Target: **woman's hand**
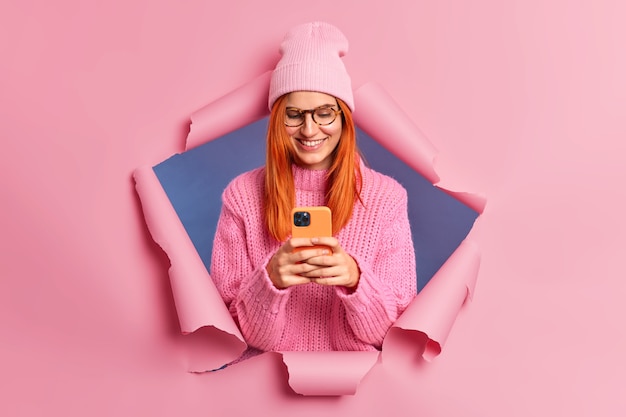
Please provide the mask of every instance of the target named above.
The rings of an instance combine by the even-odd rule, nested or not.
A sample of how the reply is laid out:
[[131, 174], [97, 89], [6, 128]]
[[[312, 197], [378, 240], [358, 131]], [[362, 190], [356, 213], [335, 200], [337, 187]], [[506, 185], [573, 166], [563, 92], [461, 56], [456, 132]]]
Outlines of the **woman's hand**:
[[[306, 263], [310, 259], [330, 254], [329, 249], [312, 248], [315, 244], [311, 238], [292, 238], [283, 244], [270, 260], [267, 266], [267, 271], [270, 279], [276, 288], [283, 289], [296, 285], [307, 284], [313, 281], [305, 275], [320, 267]], [[302, 248], [298, 251], [295, 251], [296, 248]]]
[[[330, 237], [322, 237], [320, 238], [292, 238], [283, 245], [270, 260], [267, 269], [270, 279], [277, 288], [285, 288], [295, 285], [306, 284], [312, 282], [322, 285], [343, 286], [353, 289], [357, 287], [360, 276], [360, 271], [354, 259], [343, 250], [336, 238]], [[320, 245], [326, 246], [330, 249], [312, 248]], [[298, 247], [299, 251], [293, 252]]]
[[306, 260], [307, 264], [315, 268], [300, 275], [308, 278], [313, 282], [320, 285], [343, 286], [352, 289], [356, 289], [360, 278], [360, 271], [356, 262], [349, 254], [344, 251], [336, 238], [331, 237], [312, 238], [312, 243], [316, 245], [322, 245], [330, 247], [332, 253], [325, 256], [315, 256]]

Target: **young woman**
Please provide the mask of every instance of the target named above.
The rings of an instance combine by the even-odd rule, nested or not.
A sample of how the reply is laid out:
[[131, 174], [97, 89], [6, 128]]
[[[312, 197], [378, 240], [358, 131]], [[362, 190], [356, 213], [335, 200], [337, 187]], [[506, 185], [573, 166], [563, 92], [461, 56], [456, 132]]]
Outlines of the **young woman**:
[[[287, 33], [280, 49], [282, 57], [273, 73], [269, 93], [270, 116], [267, 135], [266, 165], [236, 177], [223, 192], [223, 205], [214, 242], [211, 270], [212, 279], [250, 346], [264, 351], [380, 350], [385, 334], [416, 294], [415, 258], [407, 211], [407, 197], [405, 189], [393, 179], [376, 172], [363, 164], [357, 147], [352, 113], [354, 106], [350, 80], [341, 58], [348, 50], [348, 41], [338, 29], [326, 23], [314, 22], [295, 27]], [[291, 211], [295, 206], [330, 206], [333, 218], [333, 237], [291, 238]], [[313, 245], [324, 245], [331, 249], [317, 249]]]

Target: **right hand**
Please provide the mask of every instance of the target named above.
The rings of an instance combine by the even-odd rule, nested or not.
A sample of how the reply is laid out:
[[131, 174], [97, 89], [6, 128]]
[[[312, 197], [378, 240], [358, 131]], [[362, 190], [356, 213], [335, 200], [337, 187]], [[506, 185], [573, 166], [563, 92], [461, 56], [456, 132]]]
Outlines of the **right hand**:
[[[305, 249], [307, 247], [313, 247], [315, 243], [309, 238], [292, 238], [285, 242], [273, 256], [270, 260], [266, 268], [270, 279], [276, 288], [282, 289], [297, 285], [308, 284], [312, 280], [300, 274], [306, 274], [319, 268], [319, 266], [308, 264], [307, 260], [315, 257], [331, 255], [330, 250], [317, 248]], [[293, 252], [297, 248], [305, 248], [299, 251]]]

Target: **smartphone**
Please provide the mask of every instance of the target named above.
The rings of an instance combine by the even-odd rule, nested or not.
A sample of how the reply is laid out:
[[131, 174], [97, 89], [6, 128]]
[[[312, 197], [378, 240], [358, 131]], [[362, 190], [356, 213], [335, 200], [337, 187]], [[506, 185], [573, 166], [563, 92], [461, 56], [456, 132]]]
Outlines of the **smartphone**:
[[[313, 207], [297, 207], [292, 210], [292, 237], [305, 237], [309, 238], [318, 237], [328, 237], [332, 236], [332, 216], [330, 208], [323, 206], [317, 206]], [[305, 249], [318, 248], [324, 248], [330, 251], [330, 247], [322, 245], [311, 246], [295, 248], [295, 251], [300, 251]]]

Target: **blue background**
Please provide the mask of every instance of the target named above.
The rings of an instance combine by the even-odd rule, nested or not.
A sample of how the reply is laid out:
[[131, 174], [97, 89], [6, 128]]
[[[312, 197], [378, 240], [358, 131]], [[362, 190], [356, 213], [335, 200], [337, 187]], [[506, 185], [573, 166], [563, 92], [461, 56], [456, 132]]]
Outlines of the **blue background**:
[[[173, 156], [153, 168], [167, 195], [208, 270], [210, 269], [213, 238], [221, 208], [221, 194], [229, 182], [239, 174], [264, 164], [267, 117], [191, 150]], [[418, 284], [420, 291], [466, 236], [473, 225], [478, 213], [435, 187], [427, 180], [404, 163], [357, 127], [358, 143], [366, 161], [372, 168], [396, 179], [407, 189], [409, 200], [409, 215], [415, 248]]]

